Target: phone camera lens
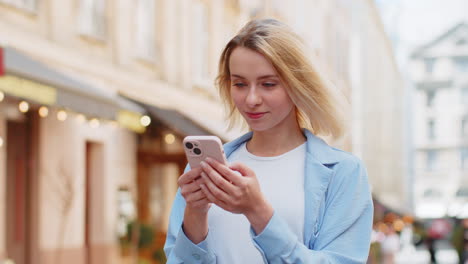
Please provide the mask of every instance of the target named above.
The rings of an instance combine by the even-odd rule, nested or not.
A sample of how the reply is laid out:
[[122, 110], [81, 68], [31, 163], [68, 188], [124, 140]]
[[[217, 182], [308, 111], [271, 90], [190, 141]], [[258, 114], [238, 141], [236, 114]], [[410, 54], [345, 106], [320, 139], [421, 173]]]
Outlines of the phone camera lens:
[[200, 155], [201, 154], [201, 150], [198, 148], [194, 148], [193, 151], [196, 155]]
[[191, 149], [193, 148], [193, 144], [189, 142], [188, 142], [185, 144], [186, 148]]

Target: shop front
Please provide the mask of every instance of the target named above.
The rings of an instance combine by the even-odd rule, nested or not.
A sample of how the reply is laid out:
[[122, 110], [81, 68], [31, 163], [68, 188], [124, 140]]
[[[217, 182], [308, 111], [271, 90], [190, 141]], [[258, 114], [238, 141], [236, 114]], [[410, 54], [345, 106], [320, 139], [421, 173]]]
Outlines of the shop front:
[[114, 263], [118, 261], [117, 219], [119, 190], [126, 189], [136, 192], [137, 145], [138, 135], [144, 132], [150, 121], [145, 109], [131, 101], [73, 78], [30, 57], [26, 54], [9, 47], [0, 47], [0, 197], [7, 197], [0, 200], [0, 261], [11, 259], [15, 264], [48, 263]]

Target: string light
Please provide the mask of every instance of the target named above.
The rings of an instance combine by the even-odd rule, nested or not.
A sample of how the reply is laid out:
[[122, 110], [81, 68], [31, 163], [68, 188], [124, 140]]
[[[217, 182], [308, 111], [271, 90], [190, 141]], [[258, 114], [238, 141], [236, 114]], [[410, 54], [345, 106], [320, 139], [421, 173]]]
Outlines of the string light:
[[140, 120], [140, 124], [145, 127], [149, 126], [149, 125], [151, 122], [151, 120], [149, 116], [145, 115], [141, 117]]
[[59, 110], [57, 113], [57, 119], [60, 121], [65, 121], [67, 118], [67, 113], [63, 110]]
[[89, 124], [91, 128], [95, 128], [99, 127], [100, 123], [98, 119], [94, 118], [90, 120]]
[[5, 96], [4, 97], [4, 93], [0, 91], [0, 102], [2, 102], [3, 101]]
[[24, 113], [28, 112], [29, 108], [29, 104], [25, 101], [22, 101], [20, 102], [18, 107], [19, 107], [20, 112]]
[[48, 116], [49, 112], [48, 108], [44, 106], [41, 106], [38, 111], [40, 117], [44, 118]]
[[82, 124], [86, 121], [86, 117], [82, 114], [78, 114], [76, 117], [77, 122], [81, 124]]
[[169, 133], [165, 135], [164, 139], [167, 145], [168, 144], [173, 144], [175, 141], [175, 136], [173, 134]]

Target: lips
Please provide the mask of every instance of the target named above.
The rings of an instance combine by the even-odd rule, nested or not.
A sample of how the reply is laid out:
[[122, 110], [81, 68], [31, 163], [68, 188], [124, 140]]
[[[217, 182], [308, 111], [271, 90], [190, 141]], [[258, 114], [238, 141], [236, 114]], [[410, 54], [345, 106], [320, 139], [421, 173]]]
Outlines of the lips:
[[265, 112], [246, 112], [247, 116], [251, 119], [258, 119], [262, 117], [267, 113]]

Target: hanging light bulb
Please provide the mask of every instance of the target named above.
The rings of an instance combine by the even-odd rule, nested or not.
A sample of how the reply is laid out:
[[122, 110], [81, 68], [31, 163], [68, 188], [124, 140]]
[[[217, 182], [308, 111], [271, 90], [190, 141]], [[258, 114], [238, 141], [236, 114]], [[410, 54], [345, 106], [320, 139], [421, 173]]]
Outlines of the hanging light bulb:
[[67, 113], [63, 110], [59, 110], [57, 113], [57, 119], [60, 121], [65, 121], [67, 118]]
[[18, 107], [20, 111], [20, 112], [24, 113], [28, 112], [29, 108], [29, 104], [25, 101], [21, 101], [18, 106]]
[[41, 106], [38, 111], [40, 117], [44, 118], [48, 116], [49, 112], [48, 108], [45, 106]]
[[145, 115], [141, 117], [140, 120], [140, 124], [145, 127], [149, 126], [149, 125], [151, 122], [151, 120], [149, 116]]
[[175, 136], [171, 133], [169, 133], [165, 135], [164, 139], [167, 145], [168, 144], [173, 144], [175, 141]]
[[95, 128], [99, 127], [100, 123], [98, 119], [94, 118], [90, 120], [89, 124], [91, 128]]
[[82, 124], [85, 123], [86, 119], [86, 118], [83, 114], [79, 114], [76, 116], [76, 121], [77, 119], [78, 123]]

